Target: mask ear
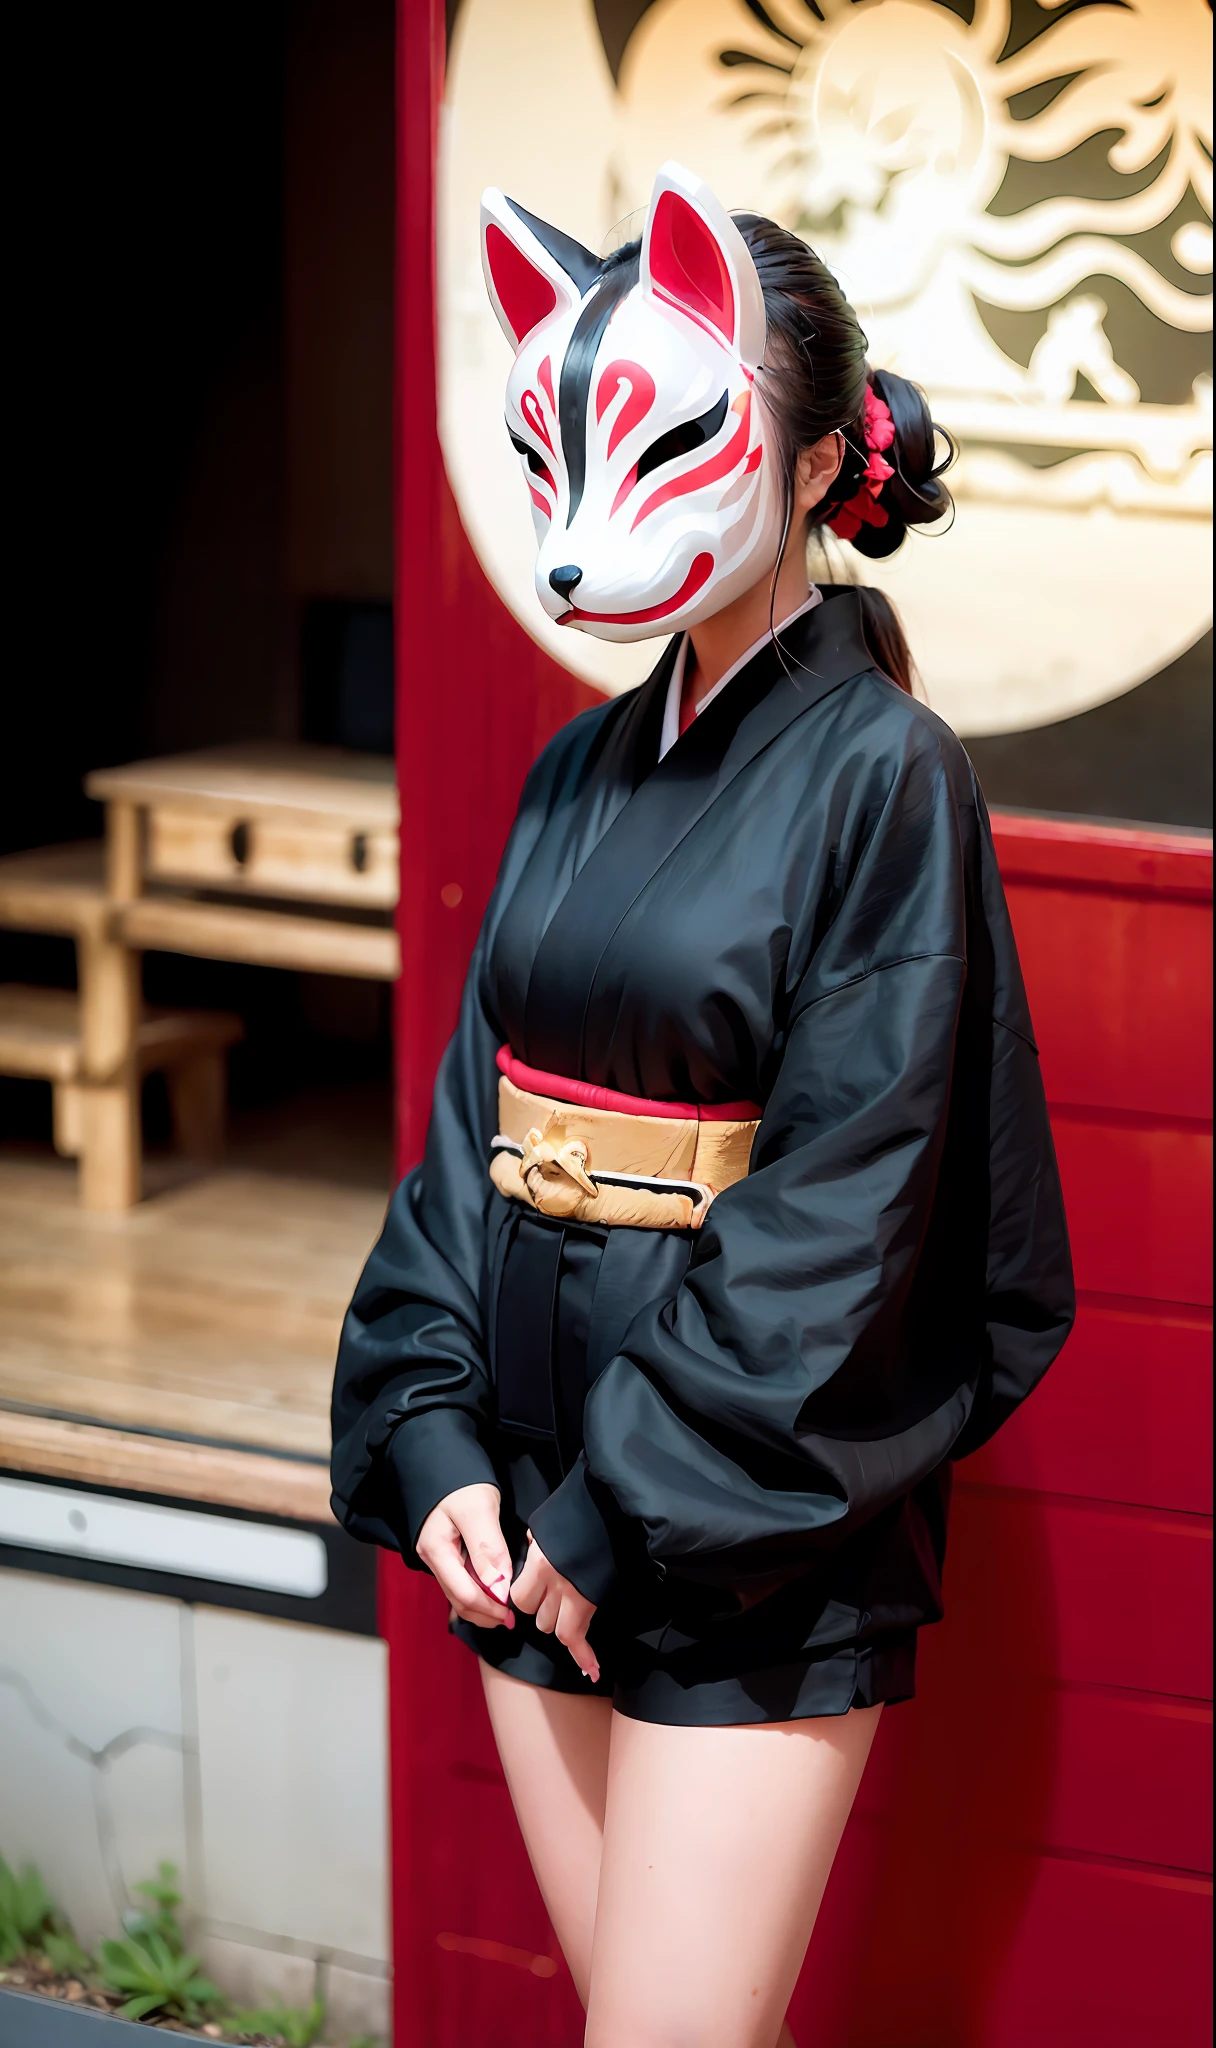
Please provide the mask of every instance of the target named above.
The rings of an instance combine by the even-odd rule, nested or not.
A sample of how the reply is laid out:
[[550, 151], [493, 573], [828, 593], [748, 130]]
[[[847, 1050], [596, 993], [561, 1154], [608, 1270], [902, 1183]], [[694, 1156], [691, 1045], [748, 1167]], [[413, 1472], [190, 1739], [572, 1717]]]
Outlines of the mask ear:
[[766, 321], [762, 290], [752, 257], [738, 229], [709, 187], [676, 162], [663, 164], [655, 180], [641, 251], [641, 278], [644, 295], [683, 312], [718, 335], [752, 369], [759, 364], [765, 347]]
[[576, 306], [600, 274], [600, 262], [590, 251], [504, 197], [496, 188], [488, 188], [481, 197], [481, 239], [483, 271], [489, 296], [502, 329], [515, 350], [544, 319]]

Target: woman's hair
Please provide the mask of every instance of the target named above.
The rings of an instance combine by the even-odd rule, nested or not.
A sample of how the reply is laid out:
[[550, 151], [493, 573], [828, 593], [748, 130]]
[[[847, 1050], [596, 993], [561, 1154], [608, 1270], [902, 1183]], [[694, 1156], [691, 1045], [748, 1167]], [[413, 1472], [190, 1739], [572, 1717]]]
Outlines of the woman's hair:
[[864, 640], [876, 668], [910, 695], [914, 695], [917, 673], [898, 612], [884, 592], [873, 586], [863, 585], [858, 587]]
[[[886, 516], [884, 525], [861, 524], [851, 543], [871, 559], [889, 556], [900, 546], [909, 525], [938, 523], [953, 507], [941, 476], [955, 455], [951, 437], [934, 424], [921, 389], [896, 373], [871, 370], [866, 360], [867, 341], [855, 313], [827, 266], [802, 240], [762, 216], [742, 212], [732, 216], [755, 262], [764, 297], [768, 336], [760, 386], [781, 447], [788, 504], [799, 453], [833, 431], [841, 431], [846, 449], [838, 476], [811, 516], [812, 527], [822, 527], [857, 494], [870, 457], [864, 431], [867, 386], [888, 406], [895, 432], [894, 444], [881, 452], [894, 471], [878, 493], [877, 504]], [[864, 635], [875, 664], [911, 694], [915, 670], [898, 615], [883, 593], [864, 585], [860, 592]], [[938, 437], [948, 452], [937, 459]]]
[[[798, 454], [832, 432], [842, 433], [845, 453], [837, 477], [811, 516], [811, 526], [820, 529], [857, 495], [871, 456], [865, 438], [865, 406], [868, 387], [888, 407], [895, 432], [894, 443], [881, 452], [893, 471], [875, 501], [886, 516], [882, 526], [863, 522], [851, 543], [870, 559], [889, 556], [901, 545], [909, 525], [936, 524], [953, 509], [950, 495], [941, 477], [956, 455], [952, 436], [934, 423], [921, 388], [896, 373], [872, 370], [866, 360], [867, 339], [855, 313], [829, 269], [806, 243], [763, 216], [742, 212], [731, 216], [752, 255], [762, 288], [767, 322], [766, 356], [758, 372], [765, 404], [779, 440], [788, 513], [791, 507]], [[859, 587], [865, 641], [877, 668], [912, 695], [916, 671], [895, 606], [877, 588]], [[641, 242], [634, 238], [608, 256], [603, 269], [639, 272]], [[937, 459], [939, 437], [947, 452]]]

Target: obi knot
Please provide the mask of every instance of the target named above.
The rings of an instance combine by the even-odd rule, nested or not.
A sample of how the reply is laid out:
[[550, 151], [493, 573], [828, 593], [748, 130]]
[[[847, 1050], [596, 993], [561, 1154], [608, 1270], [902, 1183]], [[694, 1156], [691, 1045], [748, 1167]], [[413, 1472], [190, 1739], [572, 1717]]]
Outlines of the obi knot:
[[526, 1133], [523, 1143], [520, 1171], [536, 1205], [547, 1213], [558, 1217], [574, 1215], [582, 1196], [597, 1197], [598, 1189], [588, 1174], [589, 1154], [585, 1141], [576, 1137], [566, 1137], [560, 1121], [550, 1117], [543, 1130], [534, 1126]]

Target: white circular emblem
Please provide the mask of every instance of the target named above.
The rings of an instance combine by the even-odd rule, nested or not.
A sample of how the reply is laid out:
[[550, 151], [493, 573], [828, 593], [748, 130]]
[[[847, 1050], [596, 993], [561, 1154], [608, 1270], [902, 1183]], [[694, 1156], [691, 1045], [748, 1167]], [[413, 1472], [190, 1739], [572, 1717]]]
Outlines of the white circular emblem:
[[[1191, 646], [1211, 623], [1211, 377], [1198, 376], [1189, 390], [1145, 394], [1112, 338], [1112, 304], [1131, 305], [1180, 338], [1211, 330], [1211, 16], [1205, 0], [1147, 0], [1066, 15], [1008, 57], [1005, 0], [978, 0], [970, 26], [940, 0], [820, 0], [821, 21], [797, 0], [770, 0], [755, 13], [739, 0], [659, 0], [642, 16], [614, 82], [589, 0], [463, 0], [450, 59], [441, 141], [440, 231], [441, 440], [463, 521], [483, 567], [521, 624], [564, 665], [606, 691], [632, 685], [654, 665], [655, 643], [616, 645], [565, 631], [543, 615], [532, 584], [536, 546], [526, 489], [502, 419], [510, 352], [485, 295], [479, 260], [479, 193], [491, 184], [596, 250], [606, 251], [648, 197], [659, 164], [674, 156], [706, 180], [728, 207], [760, 210], [805, 236], [837, 272], [869, 335], [871, 360], [919, 381], [962, 452], [951, 478], [958, 514], [949, 534], [914, 532], [890, 562], [873, 564], [834, 542], [826, 574], [880, 583], [899, 604], [933, 705], [964, 735], [1019, 730], [1062, 719], [1128, 691]], [[1009, 167], [1037, 166], [1038, 196], [1012, 207]]]

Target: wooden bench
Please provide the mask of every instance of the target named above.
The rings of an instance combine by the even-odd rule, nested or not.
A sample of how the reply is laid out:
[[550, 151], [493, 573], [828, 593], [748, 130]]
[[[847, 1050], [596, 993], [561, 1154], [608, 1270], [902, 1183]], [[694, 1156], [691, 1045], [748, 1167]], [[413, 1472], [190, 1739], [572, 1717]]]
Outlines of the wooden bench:
[[[86, 1065], [80, 999], [75, 992], [0, 983], [0, 1074], [48, 1081], [52, 1087], [54, 1144], [62, 1155], [80, 1159], [82, 1196], [86, 1206], [111, 1206], [104, 1199], [106, 1170], [97, 1150], [104, 1152], [106, 1125], [113, 1120], [115, 1084], [90, 1080]], [[192, 1158], [214, 1159], [222, 1152], [226, 1099], [225, 1052], [244, 1035], [240, 1019], [227, 1013], [152, 1011], [142, 1014], [137, 1035], [136, 1084], [152, 1071], [165, 1073], [177, 1150]]]
[[[239, 1019], [226, 1013], [143, 1012], [138, 993], [138, 959], [113, 933], [114, 906], [106, 891], [101, 841], [46, 848], [0, 859], [0, 926], [72, 937], [76, 942], [79, 993], [0, 984], [0, 1074], [44, 1079], [52, 1085], [54, 1143], [64, 1155], [79, 1158], [81, 1200], [90, 1209], [122, 1209], [138, 1200], [140, 1183], [139, 1090], [144, 1075], [154, 1070], [166, 1073], [177, 1142], [191, 1156], [213, 1156], [222, 1142], [225, 1099], [224, 1054], [244, 1031]], [[132, 1043], [127, 1026], [133, 1008], [139, 1018]]]
[[109, 914], [105, 883], [105, 841], [97, 839], [52, 846], [0, 857], [0, 924], [27, 931], [69, 936], [79, 941], [105, 938]]
[[140, 1196], [139, 1082], [151, 1063], [169, 1072], [180, 1128], [198, 1134], [217, 1125], [204, 1100], [218, 1085], [223, 1044], [197, 1042], [198, 1060], [188, 1058], [182, 1044], [202, 1027], [184, 1021], [176, 1038], [162, 1018], [151, 1038], [140, 1000], [141, 954], [148, 949], [311, 972], [393, 981], [400, 972], [400, 943], [391, 918], [398, 897], [399, 805], [392, 760], [329, 748], [251, 743], [96, 770], [86, 778], [86, 791], [106, 805], [106, 842], [48, 848], [0, 859], [0, 925], [76, 938], [80, 1000], [74, 1016], [32, 1011], [30, 990], [16, 997], [11, 1030], [25, 1047], [11, 1056], [77, 1065], [75, 1080], [41, 1069], [56, 1088], [56, 1130], [62, 1143], [80, 1150], [82, 1199], [88, 1207], [122, 1209]]

